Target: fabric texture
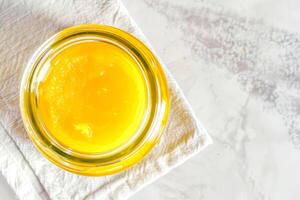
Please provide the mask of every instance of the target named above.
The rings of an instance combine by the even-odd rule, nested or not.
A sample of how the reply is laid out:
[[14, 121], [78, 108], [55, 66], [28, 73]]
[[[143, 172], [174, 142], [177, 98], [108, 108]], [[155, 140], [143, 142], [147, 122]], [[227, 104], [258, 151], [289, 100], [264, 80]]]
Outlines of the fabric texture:
[[159, 143], [143, 160], [128, 170], [110, 176], [100, 177], [86, 177], [73, 174], [60, 169], [44, 158], [36, 149], [26, 133], [21, 119], [19, 107], [19, 90], [21, 77], [27, 62], [36, 49], [48, 38], [64, 28], [78, 24], [91, 23], [112, 25], [131, 33], [149, 45], [142, 34], [132, 20], [120, 1], [116, 0], [61, 1], [38, 1], [32, 0], [24, 1], [20, 0], [10, 1], [0, 0], [0, 22], [1, 26], [0, 33], [0, 58], [0, 170], [16, 193], [19, 199], [97, 199], [126, 199], [139, 189], [152, 182], [211, 143], [210, 137], [196, 119], [179, 88], [165, 67], [171, 95], [171, 109], [167, 126]]

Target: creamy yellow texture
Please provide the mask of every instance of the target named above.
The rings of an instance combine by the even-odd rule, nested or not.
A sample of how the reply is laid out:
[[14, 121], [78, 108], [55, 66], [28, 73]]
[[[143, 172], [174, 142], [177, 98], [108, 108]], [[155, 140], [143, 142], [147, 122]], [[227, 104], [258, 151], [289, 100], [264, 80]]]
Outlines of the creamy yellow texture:
[[84, 42], [66, 48], [51, 60], [49, 69], [38, 86], [38, 109], [42, 121], [52, 137], [65, 146], [79, 152], [90, 153], [101, 153], [110, 151], [120, 146], [125, 143], [133, 137], [142, 121], [147, 105], [147, 92], [145, 82], [137, 64], [126, 52], [118, 47], [108, 43], [102, 42]]

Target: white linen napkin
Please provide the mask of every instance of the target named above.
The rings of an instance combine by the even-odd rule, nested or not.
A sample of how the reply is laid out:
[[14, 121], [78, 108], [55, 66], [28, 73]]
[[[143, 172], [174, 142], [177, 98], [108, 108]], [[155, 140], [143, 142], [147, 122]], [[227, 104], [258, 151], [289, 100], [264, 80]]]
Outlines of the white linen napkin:
[[131, 19], [121, 3], [117, 0], [60, 1], [14, 0], [16, 1], [2, 1], [0, 7], [0, 85], [0, 170], [20, 199], [122, 199], [127, 198], [144, 186], [155, 180], [211, 143], [210, 137], [197, 121], [178, 86], [165, 67], [171, 94], [171, 106], [170, 115], [167, 127], [159, 143], [141, 162], [129, 169], [111, 176], [99, 177], [89, 177], [79, 176], [62, 170], [49, 162], [37, 151], [28, 137], [24, 129], [19, 110], [19, 87], [22, 74], [28, 60], [39, 45], [56, 32], [73, 25], [87, 23], [106, 24], [118, 27], [133, 34], [145, 42], [145, 38]]

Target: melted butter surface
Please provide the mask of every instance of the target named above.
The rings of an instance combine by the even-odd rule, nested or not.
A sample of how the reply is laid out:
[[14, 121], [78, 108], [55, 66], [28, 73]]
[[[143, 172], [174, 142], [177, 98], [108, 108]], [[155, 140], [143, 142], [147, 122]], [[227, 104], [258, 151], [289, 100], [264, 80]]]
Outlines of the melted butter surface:
[[118, 47], [108, 43], [100, 42], [84, 42], [72, 46], [65, 49], [53, 58], [49, 63], [49, 69], [38, 86], [38, 96], [37, 100], [39, 113], [42, 121], [52, 136], [59, 142], [67, 147], [80, 152], [91, 153], [107, 152], [116, 148], [127, 142], [136, 132], [143, 118], [147, 105], [147, 91], [144, 79], [136, 62], [123, 50]]

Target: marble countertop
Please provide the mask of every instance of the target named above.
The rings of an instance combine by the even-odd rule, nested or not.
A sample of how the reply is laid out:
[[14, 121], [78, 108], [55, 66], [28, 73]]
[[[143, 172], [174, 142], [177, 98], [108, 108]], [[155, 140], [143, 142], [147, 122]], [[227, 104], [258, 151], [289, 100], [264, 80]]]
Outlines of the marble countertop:
[[[125, 5], [136, 22], [179, 83], [197, 115], [213, 138], [214, 144], [179, 167], [175, 169], [154, 183], [146, 187], [135, 195], [132, 199], [196, 199], [211, 200], [215, 199], [242, 200], [266, 200], [297, 199], [300, 194], [300, 173], [298, 169], [300, 165], [300, 17], [300, 2], [295, 0], [262, 1], [256, 0], [250, 1], [230, 0], [226, 1], [216, 0], [189, 0], [185, 1], [177, 0], [124, 0]], [[1, 199], [15, 199], [14, 195], [2, 177], [0, 177], [0, 189]]]

